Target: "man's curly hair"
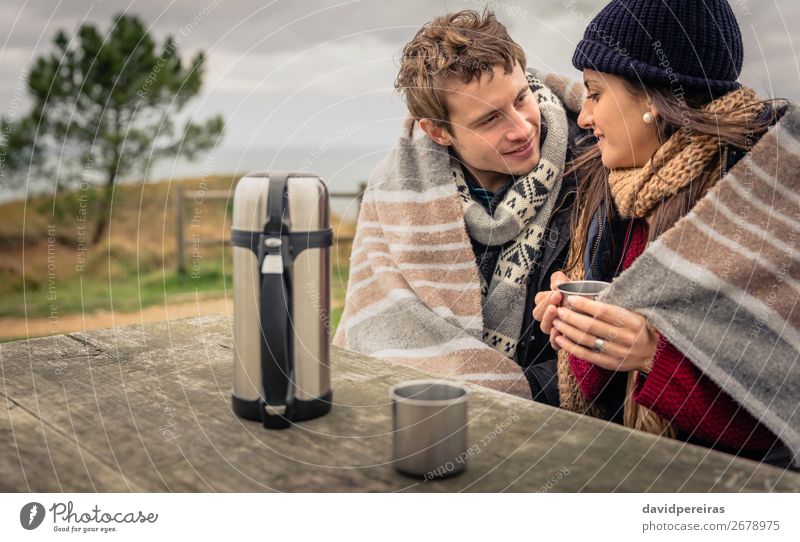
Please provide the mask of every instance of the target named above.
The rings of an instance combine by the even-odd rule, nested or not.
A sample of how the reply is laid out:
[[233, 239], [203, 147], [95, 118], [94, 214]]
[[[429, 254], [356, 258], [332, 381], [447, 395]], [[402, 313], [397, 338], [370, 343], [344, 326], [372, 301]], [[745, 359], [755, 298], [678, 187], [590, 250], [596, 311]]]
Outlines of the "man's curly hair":
[[481, 14], [473, 10], [465, 10], [438, 17], [424, 25], [404, 48], [400, 60], [400, 69], [394, 85], [403, 97], [413, 119], [429, 118], [439, 125], [448, 123], [449, 116], [444, 95], [449, 81], [456, 80], [468, 84], [485, 73], [493, 74], [494, 66], [502, 66], [506, 74], [512, 73], [517, 63], [524, 69], [526, 65], [526, 58], [523, 49], [509, 37], [506, 27], [498, 21], [492, 11], [486, 10]]

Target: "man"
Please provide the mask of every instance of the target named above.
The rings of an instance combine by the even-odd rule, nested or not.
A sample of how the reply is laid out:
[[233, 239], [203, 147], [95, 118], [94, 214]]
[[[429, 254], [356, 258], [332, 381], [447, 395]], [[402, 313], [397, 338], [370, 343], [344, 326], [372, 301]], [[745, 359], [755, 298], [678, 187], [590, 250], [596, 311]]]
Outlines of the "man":
[[395, 149], [371, 176], [362, 204], [352, 255], [346, 306], [333, 344], [557, 405], [558, 395], [554, 352], [531, 316], [535, 292], [549, 289], [549, 276], [563, 264], [568, 246], [568, 216], [575, 190], [574, 178], [563, 176], [564, 164], [577, 127], [551, 89], [525, 70], [526, 56], [491, 12], [463, 11], [442, 16], [423, 26], [403, 50], [396, 86], [407, 103], [411, 121]]

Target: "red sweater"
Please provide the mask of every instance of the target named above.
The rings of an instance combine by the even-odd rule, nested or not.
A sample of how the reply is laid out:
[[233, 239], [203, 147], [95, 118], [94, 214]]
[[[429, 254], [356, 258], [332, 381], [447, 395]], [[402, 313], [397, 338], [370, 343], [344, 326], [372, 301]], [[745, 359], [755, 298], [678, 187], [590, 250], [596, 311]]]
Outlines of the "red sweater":
[[[775, 443], [776, 437], [763, 425], [756, 420], [662, 336], [659, 336], [659, 343], [651, 371], [646, 379], [638, 378], [633, 396], [634, 401], [672, 422], [673, 426], [693, 436], [713, 444], [735, 449], [766, 450]], [[614, 373], [586, 361], [570, 356], [569, 361], [581, 392], [590, 401], [596, 398]], [[648, 226], [644, 220], [636, 220], [631, 237], [631, 241], [623, 259], [623, 269], [627, 269], [645, 249], [648, 239]]]

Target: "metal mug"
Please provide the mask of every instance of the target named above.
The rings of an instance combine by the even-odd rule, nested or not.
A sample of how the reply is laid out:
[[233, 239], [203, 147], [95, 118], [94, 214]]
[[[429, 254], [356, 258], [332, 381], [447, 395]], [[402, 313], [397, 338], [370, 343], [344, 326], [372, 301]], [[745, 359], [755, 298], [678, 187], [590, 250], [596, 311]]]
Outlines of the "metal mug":
[[586, 280], [564, 282], [557, 287], [558, 291], [562, 293], [561, 306], [566, 308], [568, 299], [573, 296], [582, 297], [594, 300], [611, 285], [609, 282]]
[[445, 478], [462, 472], [466, 466], [467, 434], [467, 404], [469, 389], [463, 384], [445, 380], [412, 380], [395, 385], [391, 389], [393, 428], [393, 466], [403, 474], [428, 480]]

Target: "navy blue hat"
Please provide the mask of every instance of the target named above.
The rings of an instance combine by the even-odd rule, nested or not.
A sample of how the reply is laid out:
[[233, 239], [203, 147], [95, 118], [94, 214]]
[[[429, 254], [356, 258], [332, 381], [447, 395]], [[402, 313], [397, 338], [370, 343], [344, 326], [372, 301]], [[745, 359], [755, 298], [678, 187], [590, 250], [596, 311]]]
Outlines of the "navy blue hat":
[[737, 88], [743, 60], [743, 48], [740, 28], [727, 0], [612, 0], [589, 24], [573, 55], [573, 65], [581, 71], [585, 68], [621, 76], [651, 85], [671, 85], [676, 88], [682, 87], [687, 91], [706, 91], [715, 97]]

